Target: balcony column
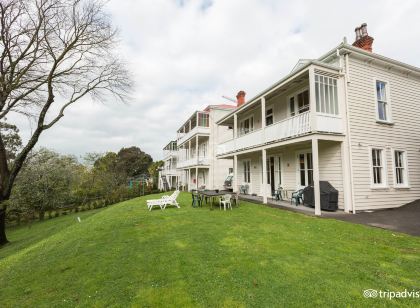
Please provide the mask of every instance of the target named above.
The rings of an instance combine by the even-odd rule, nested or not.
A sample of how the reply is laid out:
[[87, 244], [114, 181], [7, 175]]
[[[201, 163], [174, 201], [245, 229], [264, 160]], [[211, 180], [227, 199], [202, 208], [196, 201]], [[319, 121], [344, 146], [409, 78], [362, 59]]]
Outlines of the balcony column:
[[196, 156], [195, 160], [198, 165], [199, 160], [198, 153], [199, 155], [198, 146], [198, 135], [197, 134], [195, 140], [196, 140], [195, 155]]
[[238, 168], [237, 155], [234, 155], [233, 166], [233, 171], [234, 169], [232, 188], [233, 188], [233, 192], [237, 192], [238, 190]]
[[310, 115], [310, 129], [312, 132], [317, 131], [317, 125], [316, 120], [317, 122], [316, 104], [315, 85], [315, 75], [314, 68], [311, 66], [309, 69], [309, 85]]
[[198, 167], [196, 167], [195, 170], [196, 185], [196, 187], [197, 191], [199, 187], [198, 184]]
[[351, 180], [351, 170], [349, 153], [348, 148], [348, 143], [346, 138], [345, 141], [341, 142], [341, 156], [343, 184], [344, 202], [344, 208], [345, 212], [350, 213], [353, 209], [352, 187]]
[[319, 159], [318, 144], [318, 140], [316, 136], [312, 138], [312, 148], [313, 170], [314, 191], [315, 211], [315, 215], [321, 215], [320, 194], [320, 185], [319, 180], [320, 182], [319, 171]]
[[264, 129], [266, 125], [265, 121], [266, 105], [265, 97], [262, 97], [261, 100], [261, 122], [262, 120], [261, 125], [262, 129]]
[[233, 128], [234, 136], [232, 137], [237, 138], [239, 136], [238, 131], [237, 115], [235, 112], [234, 117], [234, 126]]
[[191, 157], [191, 138], [188, 143], [188, 154], [186, 158], [186, 160], [189, 160]]
[[264, 148], [262, 151], [262, 178], [263, 176], [262, 183], [262, 187], [263, 203], [266, 204], [267, 204], [267, 176], [266, 171], [267, 173], [266, 151]]

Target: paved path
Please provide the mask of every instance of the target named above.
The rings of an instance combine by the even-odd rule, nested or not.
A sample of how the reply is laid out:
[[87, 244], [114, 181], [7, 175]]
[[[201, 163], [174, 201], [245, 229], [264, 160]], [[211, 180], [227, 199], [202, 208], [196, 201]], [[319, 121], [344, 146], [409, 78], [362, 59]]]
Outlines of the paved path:
[[371, 212], [361, 212], [356, 214], [338, 213], [337, 212], [332, 215], [323, 212], [323, 217], [326, 217], [356, 223], [372, 226], [405, 233], [416, 236], [420, 236], [420, 200], [418, 200], [398, 208], [390, 209], [378, 210]]

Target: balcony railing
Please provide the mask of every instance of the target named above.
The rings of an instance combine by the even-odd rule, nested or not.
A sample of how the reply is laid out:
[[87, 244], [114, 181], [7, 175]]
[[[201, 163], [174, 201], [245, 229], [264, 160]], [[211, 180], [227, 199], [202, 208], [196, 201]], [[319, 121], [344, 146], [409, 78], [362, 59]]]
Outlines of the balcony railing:
[[208, 134], [210, 133], [210, 129], [209, 127], [197, 126], [187, 133], [183, 134], [180, 134], [180, 138], [178, 140], [178, 145], [181, 145], [186, 142], [191, 138], [197, 134]]
[[[262, 129], [256, 130], [251, 133], [247, 134], [218, 145], [216, 150], [217, 155], [221, 155], [259, 146], [269, 143], [291, 138], [295, 138], [308, 133], [311, 132], [310, 115], [310, 111], [305, 112], [275, 123]], [[340, 117], [321, 114], [316, 114], [317, 131], [321, 132], [338, 133], [343, 133], [342, 120]]]
[[178, 151], [176, 150], [165, 150], [164, 149], [163, 154], [164, 159], [166, 159], [170, 157], [172, 157], [176, 158], [178, 155]]
[[209, 159], [206, 155], [206, 157], [199, 156], [198, 158], [196, 157], [190, 159], [179, 161], [177, 165], [178, 168], [187, 168], [187, 167], [204, 165], [209, 165]]

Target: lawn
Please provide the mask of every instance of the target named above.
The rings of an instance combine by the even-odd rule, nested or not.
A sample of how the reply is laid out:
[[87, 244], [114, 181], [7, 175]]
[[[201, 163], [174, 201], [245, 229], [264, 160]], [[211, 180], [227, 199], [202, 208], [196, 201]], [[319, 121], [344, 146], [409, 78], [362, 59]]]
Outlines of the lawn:
[[79, 213], [9, 230], [8, 235], [12, 243], [0, 249], [0, 307], [11, 307], [162, 306], [240, 307], [307, 306], [369, 306], [412, 306], [420, 304], [420, 299], [364, 299], [362, 290], [371, 289], [397, 291], [420, 289], [420, 238], [329, 219], [322, 219], [244, 202], [232, 211], [211, 210], [207, 207], [196, 209], [190, 207], [190, 194], [180, 194], [181, 209], [169, 208], [165, 210], [147, 211], [144, 197], [120, 203], [101, 210]]

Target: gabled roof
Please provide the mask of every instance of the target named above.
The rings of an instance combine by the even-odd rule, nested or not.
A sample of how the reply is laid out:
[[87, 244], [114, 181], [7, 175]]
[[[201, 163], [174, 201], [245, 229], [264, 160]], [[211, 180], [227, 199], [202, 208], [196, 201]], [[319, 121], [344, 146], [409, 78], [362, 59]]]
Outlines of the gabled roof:
[[300, 68], [304, 66], [311, 61], [313, 60], [311, 59], [299, 59], [299, 60], [293, 68], [290, 73], [292, 73], [299, 70]]

